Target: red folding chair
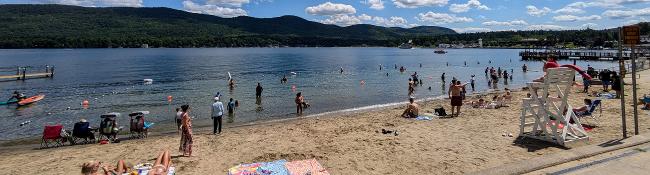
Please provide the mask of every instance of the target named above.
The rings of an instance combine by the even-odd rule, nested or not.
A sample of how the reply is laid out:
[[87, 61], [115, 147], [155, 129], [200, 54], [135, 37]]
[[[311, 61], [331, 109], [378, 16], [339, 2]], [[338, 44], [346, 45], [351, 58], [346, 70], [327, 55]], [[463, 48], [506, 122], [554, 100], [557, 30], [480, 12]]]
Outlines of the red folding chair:
[[52, 146], [63, 146], [64, 139], [61, 135], [61, 133], [63, 129], [63, 125], [52, 125], [50, 126], [45, 126], [44, 129], [41, 144], [41, 148], [48, 148]]

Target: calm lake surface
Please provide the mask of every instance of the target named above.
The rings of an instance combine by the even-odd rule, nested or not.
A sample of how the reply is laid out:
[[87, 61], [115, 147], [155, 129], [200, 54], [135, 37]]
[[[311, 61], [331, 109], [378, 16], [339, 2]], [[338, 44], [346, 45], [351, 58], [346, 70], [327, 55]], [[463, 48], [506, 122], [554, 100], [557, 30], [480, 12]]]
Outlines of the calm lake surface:
[[[214, 94], [221, 92], [223, 101], [232, 98], [239, 100], [240, 106], [234, 118], [224, 117], [224, 123], [233, 124], [290, 117], [296, 117], [294, 99], [296, 92], [302, 92], [312, 107], [305, 109], [305, 115], [390, 103], [407, 101], [407, 82], [413, 72], [417, 72], [424, 84], [416, 89], [415, 97], [420, 98], [438, 97], [446, 93], [439, 76], [446, 71], [448, 81], [455, 77], [464, 82], [468, 82], [472, 74], [476, 74], [476, 92], [491, 89], [483, 72], [487, 66], [514, 71], [514, 79], [506, 85], [501, 81], [498, 88], [523, 86], [527, 82], [541, 76], [541, 62], [521, 62], [517, 50], [497, 49], [449, 49], [447, 54], [434, 54], [432, 49], [417, 49], [405, 50], [393, 48], [217, 48], [171, 49], [46, 49], [0, 50], [0, 67], [25, 66], [43, 67], [47, 65], [55, 66], [55, 76], [51, 78], [0, 82], [0, 99], [7, 99], [15, 89], [28, 95], [45, 94], [47, 98], [35, 104], [19, 108], [14, 105], [0, 106], [0, 141], [41, 135], [43, 125], [60, 123], [71, 130], [74, 123], [83, 118], [88, 119], [93, 126], [98, 126], [100, 114], [110, 112], [119, 112], [123, 115], [117, 121], [128, 129], [128, 113], [143, 110], [151, 111], [146, 120], [155, 122], [157, 127], [173, 128], [168, 125], [173, 122], [174, 109], [183, 104], [190, 104], [195, 125], [206, 125], [210, 123], [209, 112]], [[613, 62], [578, 62], [578, 66], [585, 67], [589, 64], [597, 69], [615, 66]], [[260, 105], [256, 104], [255, 87], [259, 81], [264, 88], [263, 98]], [[228, 71], [238, 83], [233, 90], [227, 87]], [[1, 75], [15, 75], [15, 69], [2, 69]], [[394, 69], [394, 65], [403, 66], [408, 69], [404, 74]], [[522, 74], [521, 67], [524, 63], [529, 65], [530, 72]], [[88, 100], [91, 105], [85, 110], [81, 104], [83, 100]], [[286, 74], [289, 82], [282, 85], [279, 80]], [[142, 79], [153, 79], [153, 84], [144, 84]], [[167, 100], [167, 96], [174, 96], [171, 104]], [[560, 64], [572, 64], [572, 61], [561, 61]], [[32, 122], [24, 126], [19, 125], [26, 121]], [[379, 64], [384, 65], [383, 70], [379, 70]], [[343, 73], [338, 72], [340, 67], [344, 69]]]

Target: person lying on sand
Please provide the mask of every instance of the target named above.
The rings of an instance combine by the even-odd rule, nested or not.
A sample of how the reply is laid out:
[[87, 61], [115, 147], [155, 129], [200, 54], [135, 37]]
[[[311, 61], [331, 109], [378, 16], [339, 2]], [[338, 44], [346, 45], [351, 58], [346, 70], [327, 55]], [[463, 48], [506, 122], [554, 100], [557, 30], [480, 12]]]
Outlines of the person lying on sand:
[[414, 118], [418, 117], [419, 113], [419, 105], [414, 102], [414, 98], [412, 97], [410, 98], [409, 99], [409, 103], [407, 106], [407, 107], [401, 116], [405, 118]]
[[480, 99], [479, 100], [475, 102], [473, 101], [471, 102], [471, 106], [474, 108], [486, 108], [487, 106], [487, 105], [486, 101], [482, 98]]
[[111, 175], [128, 173], [131, 166], [127, 166], [127, 165], [123, 160], [119, 160], [116, 168], [109, 165], [105, 165], [104, 166], [102, 162], [94, 161], [90, 161], [83, 164], [82, 167], [81, 173], [84, 175], [100, 175], [98, 172], [100, 168], [104, 171], [103, 175]]
[[489, 109], [497, 109], [501, 107], [506, 107], [503, 104], [503, 97], [501, 97], [497, 95], [495, 95], [494, 97], [493, 95], [492, 101], [484, 108]]
[[162, 151], [158, 156], [152, 168], [149, 172], [148, 175], [167, 175], [172, 163], [171, 161], [171, 157], [169, 153], [169, 151]]

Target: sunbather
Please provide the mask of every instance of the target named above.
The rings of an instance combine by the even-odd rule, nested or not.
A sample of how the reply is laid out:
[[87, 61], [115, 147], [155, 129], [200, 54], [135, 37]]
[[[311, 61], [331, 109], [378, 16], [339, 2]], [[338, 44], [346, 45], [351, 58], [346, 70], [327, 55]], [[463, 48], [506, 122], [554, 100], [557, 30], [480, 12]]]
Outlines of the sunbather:
[[486, 106], [487, 105], [485, 100], [481, 98], [482, 99], [480, 99], [476, 102], [472, 102], [471, 104], [473, 108], [485, 108]]
[[501, 97], [497, 95], [495, 95], [492, 100], [486, 107], [486, 109], [497, 109], [501, 107], [504, 107], [503, 102], [503, 97]]
[[82, 165], [82, 174], [85, 175], [99, 175], [98, 172], [100, 167], [104, 171], [103, 175], [117, 175], [121, 174], [128, 173], [131, 166], [128, 166], [123, 160], [119, 160], [116, 167], [113, 167], [109, 165], [105, 165], [101, 162], [94, 161], [90, 161]]
[[164, 175], [168, 174], [169, 168], [170, 168], [172, 163], [171, 161], [171, 157], [169, 153], [169, 151], [162, 151], [158, 156], [155, 163], [151, 170], [149, 171], [148, 175]]
[[412, 97], [410, 98], [409, 99], [409, 103], [407, 107], [401, 116], [407, 118], [414, 118], [418, 117], [419, 113], [419, 105], [414, 102], [414, 98]]

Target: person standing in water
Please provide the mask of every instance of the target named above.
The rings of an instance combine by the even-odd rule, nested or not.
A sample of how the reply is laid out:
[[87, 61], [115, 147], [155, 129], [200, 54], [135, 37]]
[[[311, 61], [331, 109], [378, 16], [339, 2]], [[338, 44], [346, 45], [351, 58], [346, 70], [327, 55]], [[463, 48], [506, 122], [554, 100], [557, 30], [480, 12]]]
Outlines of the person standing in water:
[[227, 107], [229, 118], [234, 118], [236, 105], [233, 98], [230, 98], [228, 103], [227, 106]]
[[211, 107], [211, 118], [213, 121], [213, 134], [219, 134], [221, 133], [222, 125], [222, 121], [224, 109], [223, 103], [221, 101], [220, 103], [220, 98], [217, 96], [218, 97], [214, 97], [214, 102]]
[[340, 67], [340, 74], [343, 74], [344, 71], [342, 67]]
[[475, 75], [471, 75], [470, 84], [473, 92], [474, 90], [475, 92]]
[[442, 82], [445, 82], [445, 74], [443, 71], [443, 75], [442, 73], [441, 78]]
[[526, 64], [523, 64], [522, 69], [523, 72], [527, 72], [527, 68], [528, 69]]
[[235, 84], [235, 80], [231, 78], [229, 81], [229, 86], [230, 88], [234, 88]]
[[281, 84], [283, 84], [287, 83], [287, 80], [286, 75], [283, 75], [283, 78], [281, 80]]
[[296, 97], [294, 101], [295, 101], [296, 105], [296, 111], [297, 109], [296, 113], [299, 115], [301, 115], [302, 114], [304, 109], [303, 105], [304, 101], [304, 97], [302, 96], [301, 92], [298, 92], [296, 95]]
[[262, 93], [263, 89], [263, 88], [259, 82], [258, 83], [256, 89], [256, 98], [261, 98]]

